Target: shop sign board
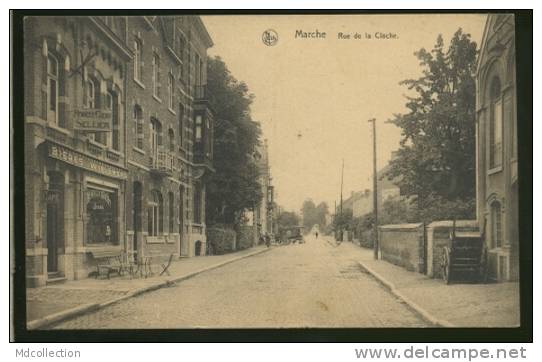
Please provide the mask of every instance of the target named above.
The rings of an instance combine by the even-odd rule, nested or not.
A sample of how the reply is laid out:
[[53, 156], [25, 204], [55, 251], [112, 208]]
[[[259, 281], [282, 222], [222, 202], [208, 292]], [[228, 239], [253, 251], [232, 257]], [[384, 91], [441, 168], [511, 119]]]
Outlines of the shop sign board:
[[96, 109], [74, 109], [74, 129], [85, 132], [110, 132], [112, 129], [112, 113], [110, 110]]
[[49, 144], [49, 156], [75, 166], [100, 174], [119, 179], [127, 179], [127, 172], [123, 169], [99, 160], [97, 160], [81, 153], [74, 151], [62, 146], [54, 144]]

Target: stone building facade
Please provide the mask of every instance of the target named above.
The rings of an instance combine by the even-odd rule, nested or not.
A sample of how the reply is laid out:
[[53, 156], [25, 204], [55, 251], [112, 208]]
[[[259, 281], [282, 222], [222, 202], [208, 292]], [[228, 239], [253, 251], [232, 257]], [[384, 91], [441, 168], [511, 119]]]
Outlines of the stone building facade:
[[[90, 17], [27, 17], [24, 24], [25, 156], [25, 242], [27, 287], [40, 286], [49, 282], [86, 278], [95, 267], [94, 253], [158, 254], [195, 255], [197, 241], [201, 255], [205, 250], [204, 201], [206, 172], [212, 171], [212, 114], [206, 100], [205, 83], [206, 49], [213, 44], [199, 17], [148, 18], [142, 17]], [[169, 148], [169, 130], [182, 129], [187, 140], [181, 145], [177, 131], [173, 136], [176, 148]], [[185, 36], [185, 58], [176, 53], [181, 33]], [[155, 52], [160, 59], [159, 67], [153, 67], [152, 56]], [[181, 104], [186, 107], [182, 124], [178, 115]], [[138, 37], [147, 48], [134, 49]], [[135, 220], [140, 221], [138, 234], [133, 232]], [[156, 121], [160, 122], [164, 134], [157, 133]], [[155, 90], [157, 85], [163, 99], [150, 92]], [[136, 60], [141, 73], [134, 75]], [[151, 81], [151, 74], [158, 75], [156, 83]], [[169, 89], [170, 73], [175, 80]]]
[[181, 256], [205, 255], [206, 249], [205, 208], [205, 180], [212, 169], [212, 146], [213, 120], [206, 90], [206, 51], [213, 43], [199, 17], [191, 16], [159, 17], [128, 17], [127, 31], [129, 40], [128, 45], [135, 54], [128, 73], [127, 122], [127, 167], [129, 176], [127, 182], [127, 250], [137, 256], [166, 256], [172, 253]]
[[476, 77], [477, 86], [476, 145], [477, 157], [477, 219], [481, 228], [485, 227], [486, 243], [488, 250], [490, 278], [501, 281], [518, 279], [519, 253], [518, 216], [518, 197], [516, 91], [514, 15], [499, 14], [488, 16], [481, 45]]

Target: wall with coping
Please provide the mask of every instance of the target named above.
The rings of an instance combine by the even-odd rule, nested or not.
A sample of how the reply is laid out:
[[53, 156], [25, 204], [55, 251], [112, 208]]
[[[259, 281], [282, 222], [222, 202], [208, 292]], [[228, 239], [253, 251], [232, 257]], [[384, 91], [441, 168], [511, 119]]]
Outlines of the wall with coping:
[[424, 247], [423, 234], [424, 230], [422, 222], [413, 224], [384, 225], [379, 227], [379, 244], [382, 259], [411, 271], [422, 273], [424, 270]]

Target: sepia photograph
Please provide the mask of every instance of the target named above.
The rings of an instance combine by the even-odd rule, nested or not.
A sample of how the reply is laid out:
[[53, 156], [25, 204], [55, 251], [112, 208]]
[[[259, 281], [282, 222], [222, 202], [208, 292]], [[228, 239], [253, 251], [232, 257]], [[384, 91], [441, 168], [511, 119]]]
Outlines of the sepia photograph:
[[520, 19], [514, 11], [438, 13], [251, 13], [116, 12], [80, 11], [75, 14], [24, 14], [21, 18], [21, 43], [12, 43], [19, 52], [21, 110], [14, 164], [22, 182], [15, 185], [19, 238], [11, 243], [12, 323], [28, 333], [46, 331], [108, 331], [232, 329], [407, 329], [492, 328], [519, 329], [531, 300], [521, 300], [521, 292], [533, 287], [521, 278], [532, 269], [532, 214], [520, 193], [520, 185], [532, 183], [521, 172], [532, 153], [532, 113], [521, 104], [532, 104], [532, 90], [522, 88], [517, 58], [521, 51], [516, 32]]

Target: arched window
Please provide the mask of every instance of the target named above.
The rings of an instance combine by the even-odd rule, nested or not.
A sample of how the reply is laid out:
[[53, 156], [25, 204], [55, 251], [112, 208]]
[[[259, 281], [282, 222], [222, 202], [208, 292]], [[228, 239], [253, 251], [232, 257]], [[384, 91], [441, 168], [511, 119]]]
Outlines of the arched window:
[[502, 136], [503, 128], [502, 115], [503, 111], [502, 108], [501, 85], [498, 77], [494, 77], [491, 82], [490, 89], [490, 111], [489, 134], [490, 140], [489, 144], [490, 148], [489, 153], [489, 165], [491, 169], [502, 165], [503, 150], [502, 147]]
[[134, 41], [134, 78], [139, 81], [142, 81], [142, 73], [143, 69], [142, 62], [142, 43], [140, 39], [136, 38]]
[[155, 159], [158, 154], [158, 150], [162, 143], [162, 128], [161, 124], [157, 119], [153, 118], [151, 118], [150, 129], [150, 136], [151, 156]]
[[148, 236], [157, 236], [163, 234], [163, 201], [161, 193], [157, 190], [152, 190], [150, 199], [148, 203]]
[[174, 106], [174, 102], [175, 96], [174, 98], [175, 92], [175, 80], [173, 74], [170, 73], [168, 77], [168, 106], [170, 110], [173, 110]]
[[501, 204], [497, 201], [493, 201], [491, 204], [491, 239], [493, 248], [502, 247], [502, 223]]
[[85, 108], [91, 109], [95, 109], [96, 107], [96, 88], [95, 84], [93, 80], [90, 79], [85, 82], [84, 93], [83, 103]]
[[106, 143], [111, 145], [114, 150], [120, 150], [120, 143], [119, 120], [119, 113], [118, 96], [116, 92], [109, 90], [106, 95], [106, 101], [105, 108], [111, 111], [112, 117], [112, 140]]
[[143, 112], [140, 106], [136, 104], [133, 109], [133, 114], [135, 130], [136, 139], [135, 142], [137, 148], [142, 149], [143, 149], [143, 141], [144, 137], [143, 124]]
[[59, 64], [57, 58], [49, 52], [47, 59], [47, 120], [56, 124], [58, 123], [58, 102], [59, 80]]

